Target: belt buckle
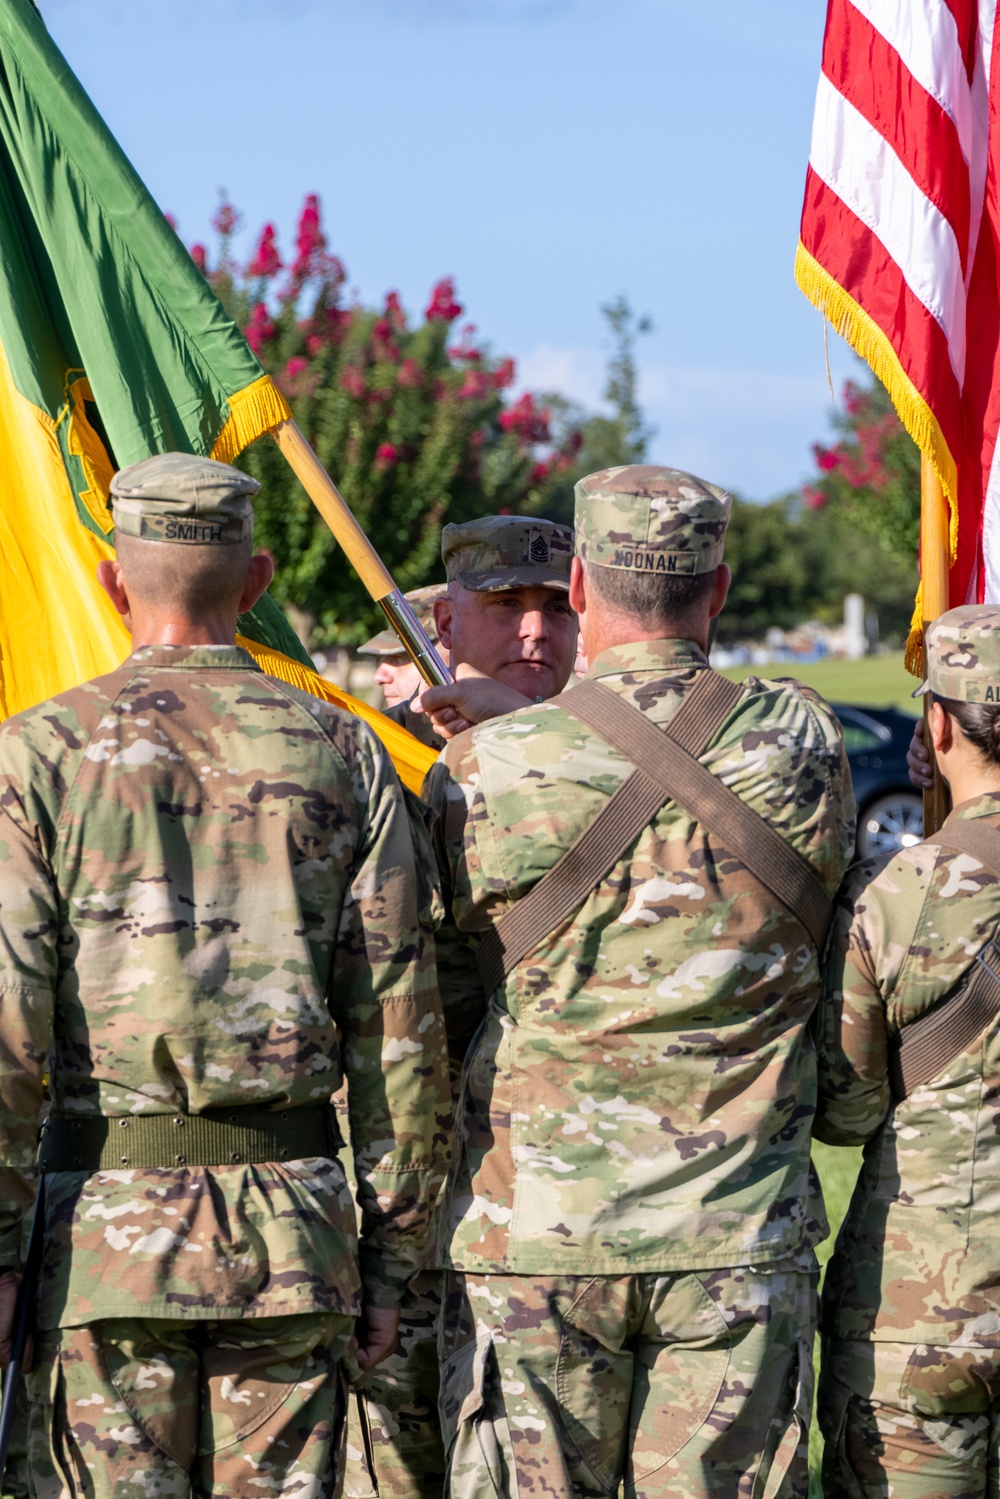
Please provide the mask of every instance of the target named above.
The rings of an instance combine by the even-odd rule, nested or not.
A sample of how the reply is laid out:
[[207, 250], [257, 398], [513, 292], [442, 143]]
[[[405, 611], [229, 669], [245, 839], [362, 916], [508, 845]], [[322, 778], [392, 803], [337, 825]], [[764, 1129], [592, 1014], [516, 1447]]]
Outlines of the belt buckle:
[[[1000, 972], [998, 968], [1000, 964], [1000, 947], [993, 936], [976, 957], [975, 962], [984, 969], [997, 986], [1000, 987]], [[992, 954], [993, 962], [988, 961], [987, 954]]]

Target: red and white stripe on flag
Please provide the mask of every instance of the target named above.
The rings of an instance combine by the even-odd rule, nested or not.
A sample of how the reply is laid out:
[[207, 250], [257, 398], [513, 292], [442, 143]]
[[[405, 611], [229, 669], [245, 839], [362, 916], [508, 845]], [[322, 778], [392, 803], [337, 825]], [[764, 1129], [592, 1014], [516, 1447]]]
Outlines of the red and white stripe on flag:
[[801, 289], [872, 367], [891, 395], [902, 421], [940, 475], [951, 509], [950, 603], [1000, 599], [1000, 290], [1000, 91], [998, 0], [830, 0], [795, 275]]

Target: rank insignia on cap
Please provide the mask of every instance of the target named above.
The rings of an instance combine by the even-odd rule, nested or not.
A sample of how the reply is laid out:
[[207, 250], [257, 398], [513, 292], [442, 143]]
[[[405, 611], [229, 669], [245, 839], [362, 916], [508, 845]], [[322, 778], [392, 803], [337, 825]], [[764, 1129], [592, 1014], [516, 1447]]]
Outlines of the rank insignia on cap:
[[548, 563], [550, 550], [547, 540], [537, 531], [530, 541], [529, 552], [532, 562], [541, 565]]
[[504, 514], [444, 527], [442, 534], [442, 556], [448, 580], [472, 591], [500, 591], [529, 586], [551, 587], [568, 592], [571, 557], [573, 553], [573, 534], [570, 529], [537, 517]]

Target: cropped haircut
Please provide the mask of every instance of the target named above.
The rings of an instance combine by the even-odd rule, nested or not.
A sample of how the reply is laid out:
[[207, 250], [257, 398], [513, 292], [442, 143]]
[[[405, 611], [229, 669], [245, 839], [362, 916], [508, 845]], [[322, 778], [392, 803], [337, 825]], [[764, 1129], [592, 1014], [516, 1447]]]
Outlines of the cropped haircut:
[[957, 723], [963, 735], [977, 750], [985, 762], [992, 765], [1000, 765], [1000, 705], [966, 702], [944, 698], [932, 692], [932, 702], [938, 703]]
[[713, 591], [717, 570], [695, 574], [654, 574], [604, 566], [587, 561], [585, 565], [586, 580], [609, 606], [639, 621], [644, 628], [651, 630], [665, 628], [686, 615]]
[[123, 534], [116, 539], [116, 552], [128, 590], [147, 606], [173, 608], [193, 620], [209, 615], [217, 608], [238, 602], [246, 583], [252, 552], [252, 542], [248, 540], [228, 545], [194, 545], [162, 543]]

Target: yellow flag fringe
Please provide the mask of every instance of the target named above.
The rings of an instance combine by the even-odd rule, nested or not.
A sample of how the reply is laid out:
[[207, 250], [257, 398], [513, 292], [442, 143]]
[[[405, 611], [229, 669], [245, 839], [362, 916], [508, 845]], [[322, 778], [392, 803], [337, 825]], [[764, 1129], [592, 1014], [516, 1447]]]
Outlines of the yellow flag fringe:
[[[902, 423], [922, 453], [926, 455], [938, 475], [949, 506], [949, 563], [954, 563], [957, 554], [958, 518], [956, 463], [933, 412], [904, 371], [888, 336], [834, 278], [814, 259], [800, 242], [796, 252], [795, 279], [802, 292], [867, 363], [887, 390]], [[906, 669], [916, 676], [923, 676], [922, 583], [918, 589], [905, 655]]]
[[229, 416], [209, 456], [219, 462], [230, 463], [253, 441], [291, 417], [291, 410], [269, 376], [265, 375], [228, 398]]
[[288, 656], [237, 634], [236, 643], [251, 654], [266, 674], [333, 704], [368, 723], [386, 748], [403, 783], [418, 795], [424, 778], [438, 754], [389, 718], [338, 688], [333, 684]]
[[[438, 755], [388, 717], [339, 689], [322, 677], [286, 655], [239, 635], [236, 642], [251, 654], [265, 673], [339, 707], [366, 722], [376, 733], [388, 752], [403, 783], [418, 794], [426, 774]], [[229, 416], [209, 456], [216, 461], [230, 463], [253, 441], [291, 417], [291, 409], [268, 375], [228, 397]]]

